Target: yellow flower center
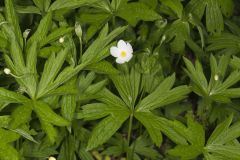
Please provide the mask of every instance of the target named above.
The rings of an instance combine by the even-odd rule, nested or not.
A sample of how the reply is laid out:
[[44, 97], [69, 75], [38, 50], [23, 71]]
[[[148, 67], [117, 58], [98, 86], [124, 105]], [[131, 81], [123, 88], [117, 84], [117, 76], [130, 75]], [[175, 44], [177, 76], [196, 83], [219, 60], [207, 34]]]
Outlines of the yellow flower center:
[[121, 57], [123, 58], [127, 56], [127, 53], [124, 51], [123, 50], [120, 54]]

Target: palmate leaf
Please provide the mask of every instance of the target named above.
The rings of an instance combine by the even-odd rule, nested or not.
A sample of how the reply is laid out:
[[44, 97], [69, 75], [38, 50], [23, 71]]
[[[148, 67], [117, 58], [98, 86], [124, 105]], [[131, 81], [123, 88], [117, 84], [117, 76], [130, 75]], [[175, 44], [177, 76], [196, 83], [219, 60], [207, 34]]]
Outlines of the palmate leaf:
[[229, 33], [222, 33], [222, 34], [218, 36], [210, 37], [208, 40], [209, 46], [207, 48], [208, 51], [212, 51], [224, 49], [233, 49], [239, 52], [240, 50], [240, 45], [239, 47], [240, 40], [239, 36], [234, 35]]
[[161, 16], [155, 12], [155, 11], [151, 9], [146, 5], [144, 3], [138, 2], [131, 2], [133, 3], [128, 3], [120, 5], [116, 12], [118, 16], [126, 20], [130, 25], [135, 26], [140, 20], [147, 21], [153, 21], [159, 19], [161, 19]]
[[105, 89], [100, 92], [99, 92], [97, 96], [98, 97], [97, 99], [105, 103], [106, 104], [100, 103], [98, 103], [88, 104], [82, 107], [83, 108], [83, 112], [82, 112], [84, 120], [93, 120], [105, 117], [101, 122], [97, 124], [93, 130], [90, 139], [89, 138], [87, 149], [90, 150], [102, 144], [108, 140], [122, 125], [125, 120], [129, 117], [130, 113], [127, 107], [123, 101], [106, 89]]
[[33, 102], [34, 104], [34, 110], [37, 114], [39, 118], [43, 121], [45, 121], [52, 124], [59, 126], [68, 126], [69, 124], [69, 122], [54, 112], [49, 106], [49, 105], [41, 101], [37, 101]]
[[203, 1], [196, 0], [192, 0], [187, 4], [186, 9], [188, 13], [191, 13], [198, 17], [200, 19], [202, 19], [203, 16], [206, 8], [206, 26], [208, 31], [214, 34], [218, 34], [223, 31], [224, 27], [223, 17], [222, 13], [226, 16], [230, 16], [233, 11], [233, 1], [231, 0], [223, 1], [225, 0], [201, 0]]
[[110, 75], [110, 77], [111, 79], [119, 93], [123, 101], [127, 104], [129, 108], [133, 107], [136, 101], [138, 95], [140, 91], [141, 74], [139, 72], [132, 68], [129, 72], [131, 72], [126, 74]]
[[191, 92], [191, 91], [188, 86], [181, 86], [171, 89], [175, 81], [175, 75], [172, 75], [164, 80], [156, 89], [156, 90], [142, 100], [137, 106], [136, 111], [147, 111], [155, 109], [163, 106], [169, 104], [176, 102], [185, 98], [187, 94]]
[[[200, 96], [205, 97], [207, 97], [214, 101], [222, 103], [227, 103], [231, 101], [231, 98], [238, 98], [239, 96], [239, 88], [231, 88], [233, 85], [237, 83], [240, 79], [240, 71], [236, 70], [230, 73], [227, 77], [225, 76], [228, 65], [230, 61], [230, 57], [228, 56], [221, 56], [219, 62], [217, 62], [216, 58], [213, 56], [210, 57], [211, 76], [209, 82], [207, 80], [204, 74], [203, 69], [201, 64], [198, 60], [195, 62], [195, 66], [188, 60], [185, 58], [184, 60], [187, 67], [185, 71], [190, 78], [194, 83], [192, 86], [194, 92]], [[236, 58], [231, 62], [236, 62]]]
[[102, 0], [79, 0], [81, 1], [77, 0], [70, 0], [72, 1], [66, 0], [57, 0], [53, 3], [52, 4], [49, 9], [50, 10], [52, 11], [62, 9], [74, 9], [80, 7], [84, 5], [86, 5], [94, 3], [101, 1]]
[[202, 125], [201, 125], [197, 122], [193, 120], [192, 116], [189, 113], [187, 116], [187, 123], [188, 127], [177, 121], [175, 121], [174, 126], [174, 130], [186, 139], [189, 143], [187, 146], [187, 144], [183, 145], [181, 144], [177, 145], [174, 149], [167, 150], [169, 154], [174, 156], [181, 157], [181, 159], [193, 159], [197, 157], [198, 155], [202, 154], [204, 145], [205, 143], [205, 132]]
[[29, 99], [22, 95], [18, 93], [11, 91], [8, 90], [3, 88], [0, 88], [0, 96], [1, 102], [10, 103], [25, 103], [29, 101]]
[[227, 159], [239, 159], [239, 151], [238, 151], [240, 147], [237, 143], [235, 144], [229, 142], [232, 142], [240, 136], [240, 131], [239, 127], [240, 123], [238, 122], [234, 123], [236, 124], [231, 125], [233, 117], [234, 116], [229, 116], [228, 118], [217, 126], [208, 140], [205, 149], [208, 153], [203, 154], [206, 158], [210, 157], [211, 158], [223, 157]]
[[187, 44], [194, 52], [198, 53], [202, 53], [201, 48], [191, 39], [190, 34], [190, 27], [188, 22], [180, 19], [174, 21], [165, 32], [164, 35], [165, 35], [167, 39], [165, 40], [168, 42], [172, 40], [171, 44], [170, 42], [171, 51], [174, 53], [182, 54], [184, 53], [185, 45]]
[[140, 121], [146, 128], [153, 142], [159, 147], [162, 142], [162, 136], [161, 132], [163, 132], [165, 134], [172, 140], [176, 143], [181, 144], [187, 144], [187, 143], [183, 137], [181, 136], [170, 127], [174, 127], [170, 125], [173, 125], [171, 121], [161, 117], [159, 117], [150, 112], [136, 112], [134, 115], [134, 117]]
[[91, 26], [87, 29], [87, 33], [86, 37], [87, 41], [92, 38], [93, 35], [99, 30], [110, 20], [116, 16], [121, 18], [127, 21], [130, 25], [135, 26], [140, 20], [147, 21], [153, 21], [159, 19], [161, 19], [161, 16], [147, 5], [147, 4], [140, 2], [127, 3], [127, 1], [125, 0], [118, 1], [113, 0], [110, 5], [105, 1], [101, 1], [90, 6], [94, 8], [94, 9], [83, 11], [83, 13], [81, 13], [79, 17], [80, 21], [81, 21], [86, 24], [88, 24]]
[[129, 113], [127, 112], [120, 112], [118, 113], [114, 113], [110, 115], [106, 118], [101, 121], [93, 130], [90, 138], [88, 142], [87, 150], [90, 150], [102, 144], [108, 140], [122, 125], [125, 120], [129, 117]]

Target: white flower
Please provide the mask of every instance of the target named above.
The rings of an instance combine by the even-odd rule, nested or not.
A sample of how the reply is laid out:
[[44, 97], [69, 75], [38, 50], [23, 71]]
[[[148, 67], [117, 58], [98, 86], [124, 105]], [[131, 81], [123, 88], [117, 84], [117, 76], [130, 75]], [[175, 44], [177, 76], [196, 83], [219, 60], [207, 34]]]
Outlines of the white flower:
[[132, 52], [133, 54], [133, 49], [130, 43], [126, 43], [125, 41], [121, 40], [117, 43], [117, 47], [114, 47], [116, 46], [110, 48], [110, 52], [113, 57], [116, 57], [116, 62], [120, 64], [122, 64], [126, 62], [129, 62], [131, 59], [133, 55]]
[[11, 70], [8, 68], [4, 68], [4, 73], [8, 75], [11, 74]]
[[48, 160], [56, 160], [56, 158], [54, 157], [49, 157]]

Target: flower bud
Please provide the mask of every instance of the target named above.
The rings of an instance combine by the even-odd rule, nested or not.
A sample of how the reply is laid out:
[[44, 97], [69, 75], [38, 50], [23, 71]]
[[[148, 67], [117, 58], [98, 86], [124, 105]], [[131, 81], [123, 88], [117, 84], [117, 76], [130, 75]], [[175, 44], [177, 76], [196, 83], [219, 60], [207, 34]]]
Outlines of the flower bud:
[[26, 39], [27, 39], [28, 36], [31, 30], [32, 29], [26, 29], [23, 33], [23, 38]]
[[64, 43], [64, 39], [65, 41], [64, 37], [60, 37], [62, 38], [59, 38], [59, 43]]
[[4, 71], [5, 74], [9, 75], [11, 72], [11, 70], [9, 68], [5, 68]]
[[56, 160], [56, 158], [54, 157], [49, 157], [48, 160]]
[[82, 37], [82, 30], [81, 26], [79, 22], [76, 22], [75, 25], [75, 32], [76, 34], [79, 38]]

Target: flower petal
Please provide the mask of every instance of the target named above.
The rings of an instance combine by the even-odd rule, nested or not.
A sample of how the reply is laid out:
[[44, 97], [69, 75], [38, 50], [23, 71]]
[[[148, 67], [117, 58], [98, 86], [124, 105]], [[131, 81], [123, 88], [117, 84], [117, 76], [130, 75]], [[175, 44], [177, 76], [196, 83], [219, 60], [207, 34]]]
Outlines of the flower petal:
[[116, 61], [118, 64], [122, 64], [125, 63], [125, 60], [121, 58], [117, 58]]
[[126, 50], [126, 46], [127, 46], [126, 42], [122, 40], [121, 40], [117, 43], [117, 47], [121, 50]]
[[133, 49], [130, 43], [127, 43], [126, 47], [127, 45], [127, 51], [131, 53], [133, 53]]
[[114, 57], [118, 57], [120, 53], [120, 50], [116, 47], [111, 47], [110, 50], [110, 54]]
[[133, 54], [132, 53], [128, 53], [126, 57], [123, 59], [127, 62], [129, 62], [133, 56]]

